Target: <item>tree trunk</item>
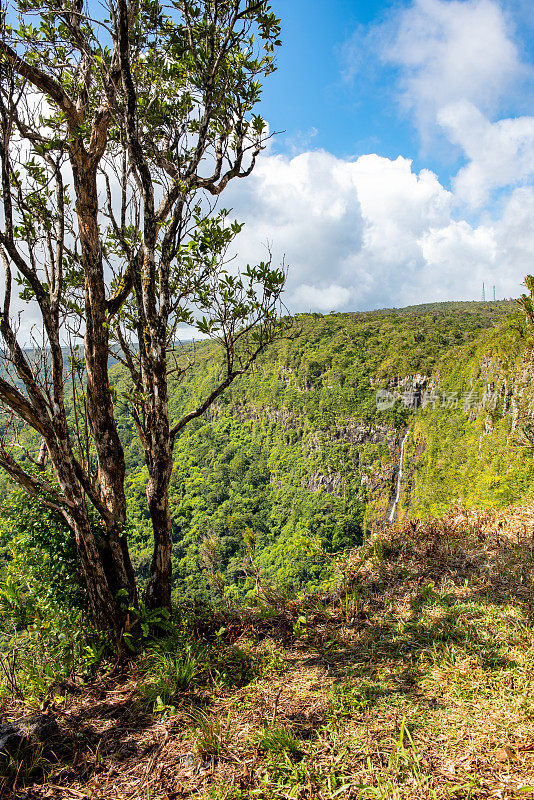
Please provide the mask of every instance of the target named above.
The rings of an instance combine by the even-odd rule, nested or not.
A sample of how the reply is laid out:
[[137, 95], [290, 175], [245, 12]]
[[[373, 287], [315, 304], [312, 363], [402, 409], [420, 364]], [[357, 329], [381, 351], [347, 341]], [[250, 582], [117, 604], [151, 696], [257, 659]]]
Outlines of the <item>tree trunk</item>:
[[172, 451], [168, 413], [167, 390], [167, 373], [165, 347], [163, 345], [156, 348], [151, 358], [146, 359], [147, 370], [145, 376], [146, 395], [147, 429], [149, 447], [146, 454], [149, 473], [149, 479], [146, 490], [154, 537], [154, 548], [150, 576], [146, 592], [146, 602], [149, 608], [163, 608], [171, 610], [171, 589], [172, 567], [171, 561], [172, 545], [172, 526], [169, 503], [169, 488], [172, 471]]
[[[117, 565], [112, 557], [105, 559], [102, 552], [102, 540], [98, 541], [92, 528], [87, 503], [82, 489], [77, 481], [70, 442], [68, 436], [62, 440], [57, 438], [49, 444], [48, 450], [54, 472], [69, 506], [64, 516], [73, 532], [87, 591], [90, 608], [96, 626], [102, 630], [112, 629], [118, 639], [124, 627], [127, 615], [121, 608], [116, 599], [117, 590], [125, 588], [123, 575], [124, 571], [124, 563]], [[108, 541], [107, 537], [103, 537], [104, 543]]]
[[86, 321], [84, 348], [87, 382], [87, 410], [97, 457], [98, 480], [101, 499], [109, 514], [109, 518], [106, 522], [106, 534], [101, 544], [102, 559], [110, 591], [115, 597], [119, 590], [127, 590], [129, 603], [134, 606], [138, 603], [134, 573], [123, 528], [126, 520], [125, 471], [124, 454], [116, 426], [108, 372], [109, 344], [109, 328], [106, 317], [106, 303], [105, 286], [98, 220], [98, 195], [96, 177], [96, 164], [81, 157], [73, 157], [72, 162], [77, 201], [76, 205], [85, 279]]
[[114, 597], [122, 590], [127, 590], [130, 605], [137, 606], [137, 591], [135, 581], [135, 575], [131, 561], [126, 537], [118, 524], [106, 530], [106, 534], [101, 539], [98, 544], [104, 570], [110, 589]]
[[127, 614], [121, 610], [110, 588], [103, 566], [100, 554], [95, 542], [87, 513], [79, 509], [73, 517], [73, 526], [77, 548], [86, 585], [90, 608], [95, 625], [101, 630], [113, 630], [117, 640], [123, 631]]
[[168, 481], [164, 476], [165, 469], [161, 471], [157, 479], [150, 478], [147, 487], [147, 497], [153, 529], [154, 539], [154, 545], [150, 576], [146, 592], [146, 604], [150, 609], [160, 608], [171, 609], [171, 587], [172, 567], [171, 563], [172, 543], [172, 525], [169, 504], [168, 493], [170, 478], [170, 470]]

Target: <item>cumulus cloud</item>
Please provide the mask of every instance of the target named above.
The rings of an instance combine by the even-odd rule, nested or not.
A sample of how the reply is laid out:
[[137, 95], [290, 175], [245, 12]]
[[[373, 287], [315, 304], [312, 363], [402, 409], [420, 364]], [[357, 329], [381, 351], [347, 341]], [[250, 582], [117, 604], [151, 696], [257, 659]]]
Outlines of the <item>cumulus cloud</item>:
[[496, 0], [413, 0], [390, 16], [389, 22], [368, 30], [367, 43], [396, 74], [398, 94], [405, 109], [409, 111], [424, 143], [439, 136], [453, 147], [463, 162], [447, 189], [430, 169], [416, 171], [408, 158], [388, 159], [374, 153], [347, 160], [322, 151], [263, 156], [246, 184], [234, 184], [229, 199], [238, 217], [246, 222], [239, 253], [247, 260], [258, 260], [258, 242], [270, 242], [276, 261], [284, 255], [289, 266], [287, 304], [292, 311], [364, 309], [460, 298], [480, 299], [482, 283], [496, 286], [498, 297], [518, 295], [524, 274], [532, 271], [534, 245], [534, 117], [510, 114], [522, 105], [519, 97], [533, 77], [532, 67], [523, 63], [507, 7]]
[[523, 275], [533, 272], [534, 250], [534, 188], [530, 186], [516, 189], [507, 201], [501, 218], [494, 224], [496, 244], [498, 249], [498, 271], [502, 276], [513, 275]]
[[410, 7], [402, 9], [391, 20], [376, 31], [381, 59], [399, 69], [401, 96], [405, 108], [413, 113], [423, 135], [428, 135], [428, 129], [435, 125], [439, 109], [461, 99], [473, 103], [488, 115], [496, 112], [505, 94], [527, 76], [529, 70], [521, 61], [510, 23], [499, 4], [493, 0], [416, 0]]
[[[240, 259], [251, 261], [264, 257], [257, 243], [269, 241], [276, 261], [285, 255], [289, 268], [286, 302], [292, 312], [315, 310], [322, 312], [406, 305], [429, 301], [464, 298], [479, 299], [483, 281], [497, 286], [498, 296], [517, 296], [528, 260], [534, 253], [534, 235], [518, 234], [517, 227], [525, 226], [529, 213], [534, 213], [534, 191], [517, 190], [506, 206], [501, 219], [475, 225], [455, 217], [454, 195], [428, 170], [414, 171], [411, 161], [402, 157], [392, 160], [371, 153], [349, 161], [324, 152], [308, 152], [292, 157], [277, 155], [265, 155], [246, 184], [234, 184], [232, 198], [235, 215], [246, 223], [239, 242]], [[516, 216], [521, 209], [521, 222]]]
[[479, 208], [490, 199], [493, 190], [529, 181], [534, 177], [534, 116], [503, 119], [492, 124], [476, 106], [467, 101], [460, 101], [445, 107], [438, 112], [438, 121], [447, 133], [450, 140], [460, 146], [469, 160], [466, 166], [462, 167], [454, 179], [453, 183], [457, 197], [475, 208]]
[[258, 161], [256, 168], [247, 182], [231, 185], [224, 201], [233, 207], [237, 217], [247, 223], [239, 239], [240, 260], [253, 261], [265, 255], [258, 251], [258, 243], [273, 244], [275, 258], [281, 259], [284, 254], [290, 266], [289, 284], [293, 301], [300, 311], [316, 307], [317, 293], [310, 293], [310, 287], [314, 287], [336, 301], [336, 305], [343, 301], [350, 307], [350, 298], [346, 292], [340, 293], [332, 285], [348, 287], [348, 283], [334, 280], [332, 276], [349, 273], [352, 254], [361, 250], [364, 225], [358, 194], [354, 191], [352, 176], [345, 162], [328, 153], [319, 151], [304, 153], [292, 158], [279, 155], [265, 156]]
[[425, 144], [443, 134], [467, 162], [452, 181], [457, 200], [477, 210], [490, 201], [494, 191], [523, 184], [534, 177], [534, 118], [529, 116], [499, 118], [499, 112], [516, 103], [533, 77], [532, 66], [522, 62], [513, 27], [501, 4], [493, 0], [415, 0], [410, 6], [400, 9], [389, 23], [375, 28], [371, 37], [379, 41], [378, 48], [382, 60], [398, 69], [398, 91], [404, 107], [410, 112]]
[[298, 285], [293, 294], [293, 303], [297, 308], [310, 309], [326, 312], [334, 309], [343, 308], [349, 303], [353, 293], [350, 288], [333, 283], [329, 284], [325, 282], [321, 281], [321, 285], [312, 285], [304, 283]]
[[513, 110], [513, 99], [532, 77], [532, 68], [522, 62], [511, 21], [497, 0], [415, 0], [395, 13], [388, 23], [372, 28], [366, 37], [383, 61], [397, 70], [397, 93], [425, 143], [440, 136], [464, 159], [448, 190], [431, 170], [414, 171], [411, 160], [401, 157], [392, 160], [373, 153], [353, 159], [339, 159], [325, 152], [306, 152], [296, 156], [264, 155], [247, 186], [236, 191], [233, 204], [239, 217], [247, 221], [243, 251], [252, 260], [257, 242], [271, 240], [276, 257], [284, 253], [290, 266], [287, 300], [292, 311], [315, 309], [322, 311], [404, 305], [428, 301], [480, 297], [482, 282], [497, 286], [497, 296], [516, 296], [534, 258], [534, 187], [534, 117], [502, 115]]

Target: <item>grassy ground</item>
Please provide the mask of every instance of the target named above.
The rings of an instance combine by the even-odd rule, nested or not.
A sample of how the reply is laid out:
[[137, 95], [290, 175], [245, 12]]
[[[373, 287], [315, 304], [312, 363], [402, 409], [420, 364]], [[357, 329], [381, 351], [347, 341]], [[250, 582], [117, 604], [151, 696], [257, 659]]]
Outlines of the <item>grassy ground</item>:
[[[313, 800], [452, 798], [534, 798], [534, 601], [533, 586], [534, 506], [498, 513], [454, 512], [443, 520], [374, 532], [364, 546], [339, 565], [342, 591], [335, 597], [308, 597], [281, 607], [229, 614], [198, 629], [194, 637], [151, 649], [125, 674], [107, 674], [82, 687], [63, 686], [48, 692], [46, 708], [57, 720], [61, 735], [24, 759], [20, 753], [4, 763], [3, 796], [17, 798], [220, 798], [237, 799], [306, 798]], [[8, 701], [3, 715], [17, 717], [28, 711], [28, 701]]]

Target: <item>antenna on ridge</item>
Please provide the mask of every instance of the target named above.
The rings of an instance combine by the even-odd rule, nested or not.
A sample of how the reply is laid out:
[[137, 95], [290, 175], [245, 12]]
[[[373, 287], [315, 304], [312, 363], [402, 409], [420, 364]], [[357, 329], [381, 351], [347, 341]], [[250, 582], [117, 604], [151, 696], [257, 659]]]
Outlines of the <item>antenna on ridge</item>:
[[482, 288], [482, 302], [485, 302], [485, 284], [483, 281]]
[[497, 300], [496, 299], [495, 285], [493, 285], [493, 301]]

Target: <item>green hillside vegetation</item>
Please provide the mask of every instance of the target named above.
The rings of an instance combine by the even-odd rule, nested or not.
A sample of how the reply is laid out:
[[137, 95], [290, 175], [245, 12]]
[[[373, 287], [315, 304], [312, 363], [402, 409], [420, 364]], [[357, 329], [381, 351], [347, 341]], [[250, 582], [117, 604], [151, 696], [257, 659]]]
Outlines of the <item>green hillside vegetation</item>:
[[[406, 452], [407, 482], [401, 513], [427, 515], [438, 507], [434, 483], [440, 475], [424, 468], [438, 451], [448, 468], [439, 493], [442, 511], [457, 502], [462, 475], [453, 471], [454, 459], [471, 462], [475, 473], [479, 466], [477, 430], [485, 424], [486, 411], [476, 412], [472, 421], [460, 410], [413, 411], [400, 400], [389, 410], [376, 410], [376, 389], [397, 384], [401, 396], [403, 378], [433, 379], [447, 391], [451, 385], [464, 392], [487, 348], [494, 345], [509, 353], [512, 340], [516, 360], [524, 352], [524, 341], [508, 320], [513, 303], [446, 303], [405, 310], [356, 314], [298, 315], [288, 338], [272, 347], [253, 372], [237, 381], [205, 416], [184, 431], [176, 444], [172, 498], [175, 544], [174, 553], [175, 597], [247, 593], [255, 588], [254, 570], [259, 568], [267, 581], [296, 591], [329, 587], [332, 575], [330, 555], [360, 543], [367, 527], [387, 513], [394, 495], [401, 434], [408, 426], [412, 431]], [[129, 471], [128, 487], [135, 567], [144, 576], [149, 564], [148, 520], [144, 500], [146, 477], [140, 445], [125, 404], [120, 420]], [[216, 347], [199, 344], [196, 349], [196, 364], [186, 380], [172, 387], [171, 406], [176, 417], [194, 405], [215, 381], [219, 369]], [[519, 473], [528, 481], [531, 459], [518, 449], [494, 447], [500, 430], [510, 429], [508, 416], [486, 439], [494, 470], [499, 468], [499, 458], [511, 458], [517, 472], [503, 477], [504, 491], [493, 491], [491, 506], [503, 505], [518, 494]], [[492, 485], [484, 469], [470, 487], [482, 504]], [[128, 392], [123, 373], [116, 367], [115, 387], [118, 394]], [[473, 427], [472, 438], [458, 439], [458, 425]], [[418, 456], [422, 470], [415, 472], [415, 452], [420, 452], [423, 435], [429, 443]]]
[[[441, 515], [455, 504], [469, 508], [502, 508], [532, 495], [534, 483], [533, 443], [529, 436], [534, 416], [534, 395], [532, 377], [534, 358], [532, 339], [525, 328], [520, 314], [514, 314], [492, 330], [482, 333], [476, 340], [460, 349], [455, 358], [447, 354], [437, 361], [434, 372], [434, 380], [444, 394], [450, 399], [448, 408], [428, 406], [414, 414], [406, 449], [407, 478], [401, 513], [409, 518], [422, 518]], [[470, 398], [475, 407], [468, 408]]]
[[[512, 303], [475, 303], [352, 314], [298, 315], [288, 338], [279, 342], [201, 418], [185, 429], [177, 442], [172, 487], [174, 537], [174, 616], [170, 619], [142, 608], [123, 641], [131, 663], [121, 662], [105, 636], [94, 634], [85, 612], [86, 601], [70, 536], [56, 515], [11, 486], [2, 504], [0, 551], [4, 569], [0, 586], [0, 709], [7, 720], [41, 707], [59, 724], [55, 735], [0, 757], [0, 791], [17, 800], [27, 797], [175, 798], [194, 796], [205, 800], [251, 800], [255, 798], [444, 800], [448, 798], [530, 797], [534, 785], [531, 669], [532, 503], [498, 510], [533, 496], [534, 345], [528, 328]], [[147, 575], [151, 550], [144, 492], [147, 478], [142, 452], [128, 409], [128, 383], [119, 364], [112, 374], [128, 468], [129, 532], [135, 568], [142, 581]], [[184, 381], [172, 385], [171, 406], [176, 417], [189, 408], [216, 380], [220, 362], [214, 345], [186, 345], [196, 362]], [[398, 523], [386, 523], [396, 489], [401, 442], [406, 437]], [[392, 400], [381, 411], [376, 402], [378, 389]], [[23, 434], [20, 441], [32, 452], [39, 444]]]
[[[515, 389], [520, 375], [528, 384], [529, 339], [512, 302], [470, 303], [461, 302], [353, 314], [298, 314], [287, 337], [271, 347], [254, 369], [223, 394], [205, 416], [184, 429], [176, 444], [171, 497], [174, 531], [174, 598], [212, 599], [256, 592], [258, 570], [268, 584], [296, 592], [330, 588], [333, 577], [332, 556], [360, 543], [371, 523], [386, 519], [394, 498], [401, 438], [408, 429], [399, 515], [405, 518], [434, 516], [459, 503], [472, 507], [500, 507], [529, 494], [533, 468], [532, 450], [521, 444], [520, 420], [532, 418], [528, 386]], [[150, 562], [150, 528], [145, 498], [147, 475], [142, 449], [128, 407], [129, 386], [121, 365], [113, 367], [114, 390], [118, 398], [119, 424], [128, 467], [129, 533], [135, 570], [146, 579]], [[172, 383], [170, 405], [175, 418], [195, 405], [216, 381], [220, 367], [216, 345], [186, 343], [182, 357], [195, 361], [185, 380]], [[6, 559], [16, 543], [26, 541], [13, 531], [12, 506], [22, 502], [18, 491], [6, 503], [0, 541]], [[435, 408], [410, 408], [414, 388], [440, 396]], [[463, 398], [471, 391], [480, 401], [491, 384], [496, 407], [476, 405], [464, 411]], [[397, 400], [389, 409], [377, 409], [376, 390], [389, 389]], [[457, 407], [442, 407], [443, 393], [458, 395]]]

